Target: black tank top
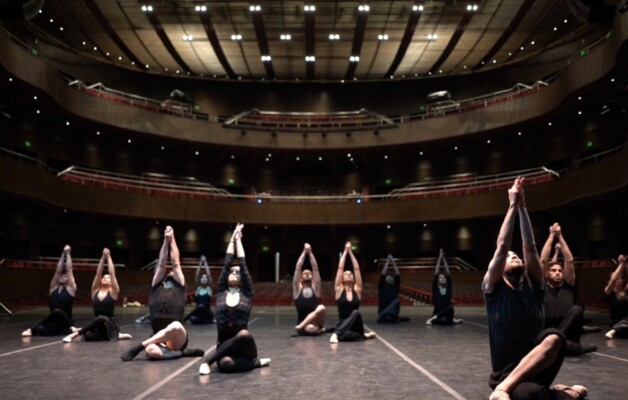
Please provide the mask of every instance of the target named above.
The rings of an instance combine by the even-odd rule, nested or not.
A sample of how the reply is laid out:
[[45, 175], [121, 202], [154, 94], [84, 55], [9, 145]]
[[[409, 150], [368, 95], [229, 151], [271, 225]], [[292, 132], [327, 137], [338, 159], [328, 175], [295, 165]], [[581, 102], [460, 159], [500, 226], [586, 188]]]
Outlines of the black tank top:
[[298, 324], [305, 319], [309, 313], [313, 312], [320, 303], [320, 298], [316, 294], [312, 287], [312, 297], [306, 298], [303, 294], [303, 290], [306, 288], [302, 288], [299, 293], [295, 301], [295, 305], [298, 315]]
[[72, 309], [74, 297], [69, 293], [66, 287], [63, 287], [61, 291], [55, 289], [50, 295], [49, 301], [49, 305], [50, 311], [57, 309], [61, 310], [67, 315], [70, 320], [73, 320]]
[[115, 317], [114, 316], [115, 300], [111, 297], [111, 293], [109, 291], [106, 296], [101, 301], [98, 297], [98, 293], [97, 291], [92, 300], [92, 304], [95, 317], [101, 315], [111, 318]]
[[352, 300], [348, 301], [346, 296], [346, 292], [343, 287], [342, 292], [340, 296], [337, 300], [337, 305], [339, 317], [340, 321], [342, 321], [350, 316], [353, 310], [358, 310], [360, 305], [360, 300], [357, 295], [356, 291], [352, 287]]

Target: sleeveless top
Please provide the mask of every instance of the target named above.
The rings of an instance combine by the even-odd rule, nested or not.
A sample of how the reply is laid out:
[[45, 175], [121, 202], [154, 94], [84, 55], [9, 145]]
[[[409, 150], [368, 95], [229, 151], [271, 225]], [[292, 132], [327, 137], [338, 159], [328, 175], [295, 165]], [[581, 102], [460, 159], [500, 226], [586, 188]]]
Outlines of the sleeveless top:
[[359, 309], [360, 304], [360, 300], [355, 290], [352, 287], [352, 292], [353, 296], [351, 301], [347, 301], [346, 292], [343, 287], [342, 292], [340, 296], [337, 300], [337, 305], [339, 317], [340, 321], [342, 321], [349, 317], [352, 311]]
[[55, 309], [58, 309], [62, 311], [67, 315], [70, 320], [74, 320], [73, 319], [72, 311], [74, 298], [68, 291], [66, 287], [63, 287], [61, 291], [54, 289], [49, 298], [49, 307], [51, 312]]
[[98, 297], [98, 291], [94, 296], [92, 300], [93, 311], [95, 316], [99, 316], [102, 315], [110, 318], [114, 318], [115, 299], [114, 301], [109, 291], [101, 301]]
[[295, 301], [295, 305], [298, 315], [298, 319], [297, 323], [299, 323], [305, 319], [309, 313], [313, 312], [320, 303], [320, 299], [312, 288], [312, 297], [306, 298], [303, 294], [303, 290], [306, 288], [302, 288], [299, 293]]

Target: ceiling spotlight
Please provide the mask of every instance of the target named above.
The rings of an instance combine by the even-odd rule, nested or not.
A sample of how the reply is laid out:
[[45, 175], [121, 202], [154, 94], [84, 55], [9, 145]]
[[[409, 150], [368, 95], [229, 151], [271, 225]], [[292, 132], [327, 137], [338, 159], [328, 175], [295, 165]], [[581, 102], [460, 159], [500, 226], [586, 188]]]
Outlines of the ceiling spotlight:
[[307, 12], [315, 12], [316, 10], [316, 9], [315, 5], [305, 5], [304, 7], [304, 11]]
[[378, 40], [383, 41], [390, 39], [388, 38], [390, 37], [386, 34], [379, 34], [378, 36]]
[[331, 33], [333, 34], [329, 34], [329, 40], [338, 40], [340, 39], [340, 35], [339, 34], [335, 34]]
[[184, 34], [182, 37], [182, 40], [185, 41], [193, 41], [193, 37], [192, 35], [188, 35]]
[[417, 4], [413, 5], [412, 10], [415, 12], [422, 12], [424, 10], [424, 6], [421, 4], [415, 5]]
[[358, 11], [361, 12], [369, 12], [370, 8], [370, 6], [365, 4], [362, 4], [358, 6]]
[[142, 5], [141, 8], [142, 11], [145, 12], [152, 12], [153, 10], [153, 6], [151, 5]]
[[232, 34], [231, 36], [231, 40], [235, 41], [239, 41], [242, 40], [242, 35], [240, 34]]
[[261, 61], [264, 62], [270, 62], [272, 59], [270, 55], [262, 55], [261, 57]]
[[466, 10], [469, 12], [474, 12], [478, 11], [478, 7], [479, 8], [477, 4], [469, 4], [468, 6], [467, 4]]
[[250, 5], [249, 7], [249, 11], [254, 12], [260, 12], [261, 10], [261, 6], [259, 5]]
[[206, 12], [207, 10], [207, 9], [206, 5], [196, 5], [195, 7], [195, 11], [200, 12]]
[[438, 35], [436, 34], [428, 34], [427, 37], [428, 40], [433, 41], [437, 39], [438, 37]]
[[280, 36], [280, 40], [288, 41], [291, 40], [291, 34], [281, 34]]
[[305, 61], [308, 62], [315, 62], [315, 56], [313, 55], [306, 55], [305, 57]]
[[349, 59], [351, 63], [352, 62], [355, 63], [359, 62], [360, 58], [359, 56], [355, 56], [351, 55]]

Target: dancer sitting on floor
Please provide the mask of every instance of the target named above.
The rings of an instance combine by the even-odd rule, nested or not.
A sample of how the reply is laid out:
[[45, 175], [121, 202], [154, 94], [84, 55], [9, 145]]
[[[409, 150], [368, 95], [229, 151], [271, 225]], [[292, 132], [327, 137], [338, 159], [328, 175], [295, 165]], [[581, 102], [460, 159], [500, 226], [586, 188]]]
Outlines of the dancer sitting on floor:
[[617, 268], [612, 274], [610, 279], [604, 290], [608, 303], [610, 315], [610, 329], [605, 335], [608, 339], [619, 338], [628, 338], [628, 267], [626, 259], [624, 255], [619, 255], [617, 260], [618, 264]]
[[[324, 324], [326, 316], [326, 310], [325, 306], [321, 304], [321, 279], [317, 262], [311, 248], [310, 244], [305, 243], [303, 250], [296, 263], [293, 281], [293, 297], [297, 313], [297, 324], [292, 335], [293, 337], [301, 335], [314, 336], [319, 335], [325, 332]], [[306, 257], [309, 259], [311, 271], [307, 269], [302, 270]]]
[[[197, 285], [195, 296], [196, 307], [184, 318], [184, 322], [189, 321], [193, 324], [210, 324], [214, 322], [214, 315], [210, 306], [211, 302], [212, 288], [213, 284], [207, 260], [205, 256], [201, 256], [201, 259], [197, 268], [195, 276], [195, 281]], [[203, 266], [204, 270], [201, 274], [201, 266]]]
[[[409, 318], [399, 316], [400, 310], [400, 302], [398, 298], [400, 287], [400, 273], [392, 254], [388, 254], [385, 265], [382, 269], [378, 285], [378, 314], [377, 323], [389, 323], [408, 322]], [[394, 269], [388, 269], [391, 262]]]
[[[580, 342], [583, 326], [583, 320], [584, 310], [582, 306], [575, 304], [576, 298], [575, 292], [576, 282], [576, 277], [574, 265], [574, 258], [558, 223], [554, 223], [549, 229], [549, 235], [542, 249], [540, 257], [545, 277], [546, 291], [544, 296], [545, 318], [545, 328], [557, 328], [564, 334], [567, 340], [566, 356], [578, 356], [585, 353], [595, 351], [598, 347]], [[550, 253], [555, 240], [556, 241], [554, 257], [550, 260]], [[563, 255], [563, 265], [558, 262], [559, 254]]]
[[[334, 332], [330, 338], [330, 343], [337, 343], [340, 341], [357, 341], [375, 337], [375, 332], [365, 332], [363, 323], [362, 316], [359, 310], [362, 294], [362, 279], [360, 271], [360, 267], [352, 251], [352, 247], [351, 242], [346, 242], [343, 252], [339, 261], [335, 282], [335, 297], [340, 321], [335, 328]], [[347, 255], [350, 257], [353, 268], [353, 272], [344, 269]]]
[[[155, 270], [151, 285], [151, 291], [149, 299], [150, 318], [153, 331], [153, 336], [136, 345], [121, 355], [122, 361], [130, 361], [144, 350], [148, 358], [155, 360], [172, 359], [183, 357], [200, 357], [205, 353], [200, 349], [188, 349], [188, 334], [182, 323], [185, 305], [187, 301], [185, 280], [180, 263], [180, 254], [175, 238], [173, 229], [169, 226], [165, 228], [163, 244], [160, 251], [158, 263]], [[168, 257], [170, 257], [172, 271], [166, 274]]]
[[49, 307], [50, 311], [49, 315], [39, 322], [35, 327], [27, 329], [22, 332], [22, 336], [49, 336], [66, 335], [77, 330], [74, 326], [73, 315], [73, 302], [77, 291], [77, 287], [73, 273], [73, 269], [71, 253], [71, 246], [65, 245], [61, 256], [58, 261], [55, 272], [49, 286]]
[[[242, 243], [242, 234], [243, 224], [237, 224], [227, 248], [224, 266], [218, 281], [216, 300], [216, 325], [218, 337], [215, 350], [203, 358], [198, 374], [205, 375], [210, 374], [210, 367], [215, 361], [220, 372], [230, 373], [250, 371], [255, 368], [263, 367], [270, 364], [270, 358], [258, 358], [257, 350], [255, 341], [248, 329], [248, 324], [252, 307], [253, 294], [252, 281], [246, 265], [245, 253]], [[237, 256], [239, 266], [232, 266], [234, 252]]]
[[[101, 341], [131, 339], [131, 334], [120, 333], [118, 321], [114, 318], [114, 308], [120, 291], [115, 272], [115, 267], [111, 257], [110, 250], [105, 248], [102, 253], [92, 285], [92, 305], [95, 318], [90, 324], [67, 336], [62, 341], [69, 343], [79, 337], [84, 337], [85, 341]], [[106, 259], [108, 267], [108, 274], [103, 275], [103, 268]]]
[[[452, 294], [452, 282], [448, 265], [443, 248], [441, 248], [435, 269], [432, 285], [432, 298], [434, 306], [432, 317], [426, 321], [426, 324], [447, 325], [458, 324], [463, 322], [463, 320], [454, 318], [454, 308], [451, 302]], [[441, 261], [444, 262], [445, 272], [439, 272]]]
[[[525, 399], [530, 400], [555, 399], [580, 399], [586, 397], [587, 391], [585, 387], [577, 385], [570, 387], [563, 385], [550, 386], [561, 368], [565, 353], [566, 341], [561, 331], [552, 328], [543, 330], [544, 318], [543, 302], [544, 286], [543, 272], [525, 202], [523, 183], [525, 178], [516, 178], [513, 185], [508, 191], [509, 207], [499, 232], [496, 249], [482, 283], [488, 319], [492, 372], [489, 379], [489, 385], [493, 390], [489, 400]], [[517, 214], [519, 218], [524, 264], [515, 252], [510, 251]]]

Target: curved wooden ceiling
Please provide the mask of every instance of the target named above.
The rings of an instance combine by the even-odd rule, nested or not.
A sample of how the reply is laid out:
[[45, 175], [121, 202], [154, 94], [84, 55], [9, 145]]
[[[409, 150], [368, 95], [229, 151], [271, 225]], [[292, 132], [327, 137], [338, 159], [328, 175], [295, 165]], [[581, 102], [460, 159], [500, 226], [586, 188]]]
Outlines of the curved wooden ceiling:
[[554, 44], [577, 39], [596, 26], [576, 19], [565, 1], [548, 0], [414, 1], [275, 1], [245, 2], [240, 1], [130, 0], [66, 0], [45, 2], [42, 12], [26, 24], [37, 35], [54, 37], [77, 51], [120, 66], [157, 73], [215, 78], [269, 80], [371, 80], [469, 72], [498, 67], [524, 59]]

